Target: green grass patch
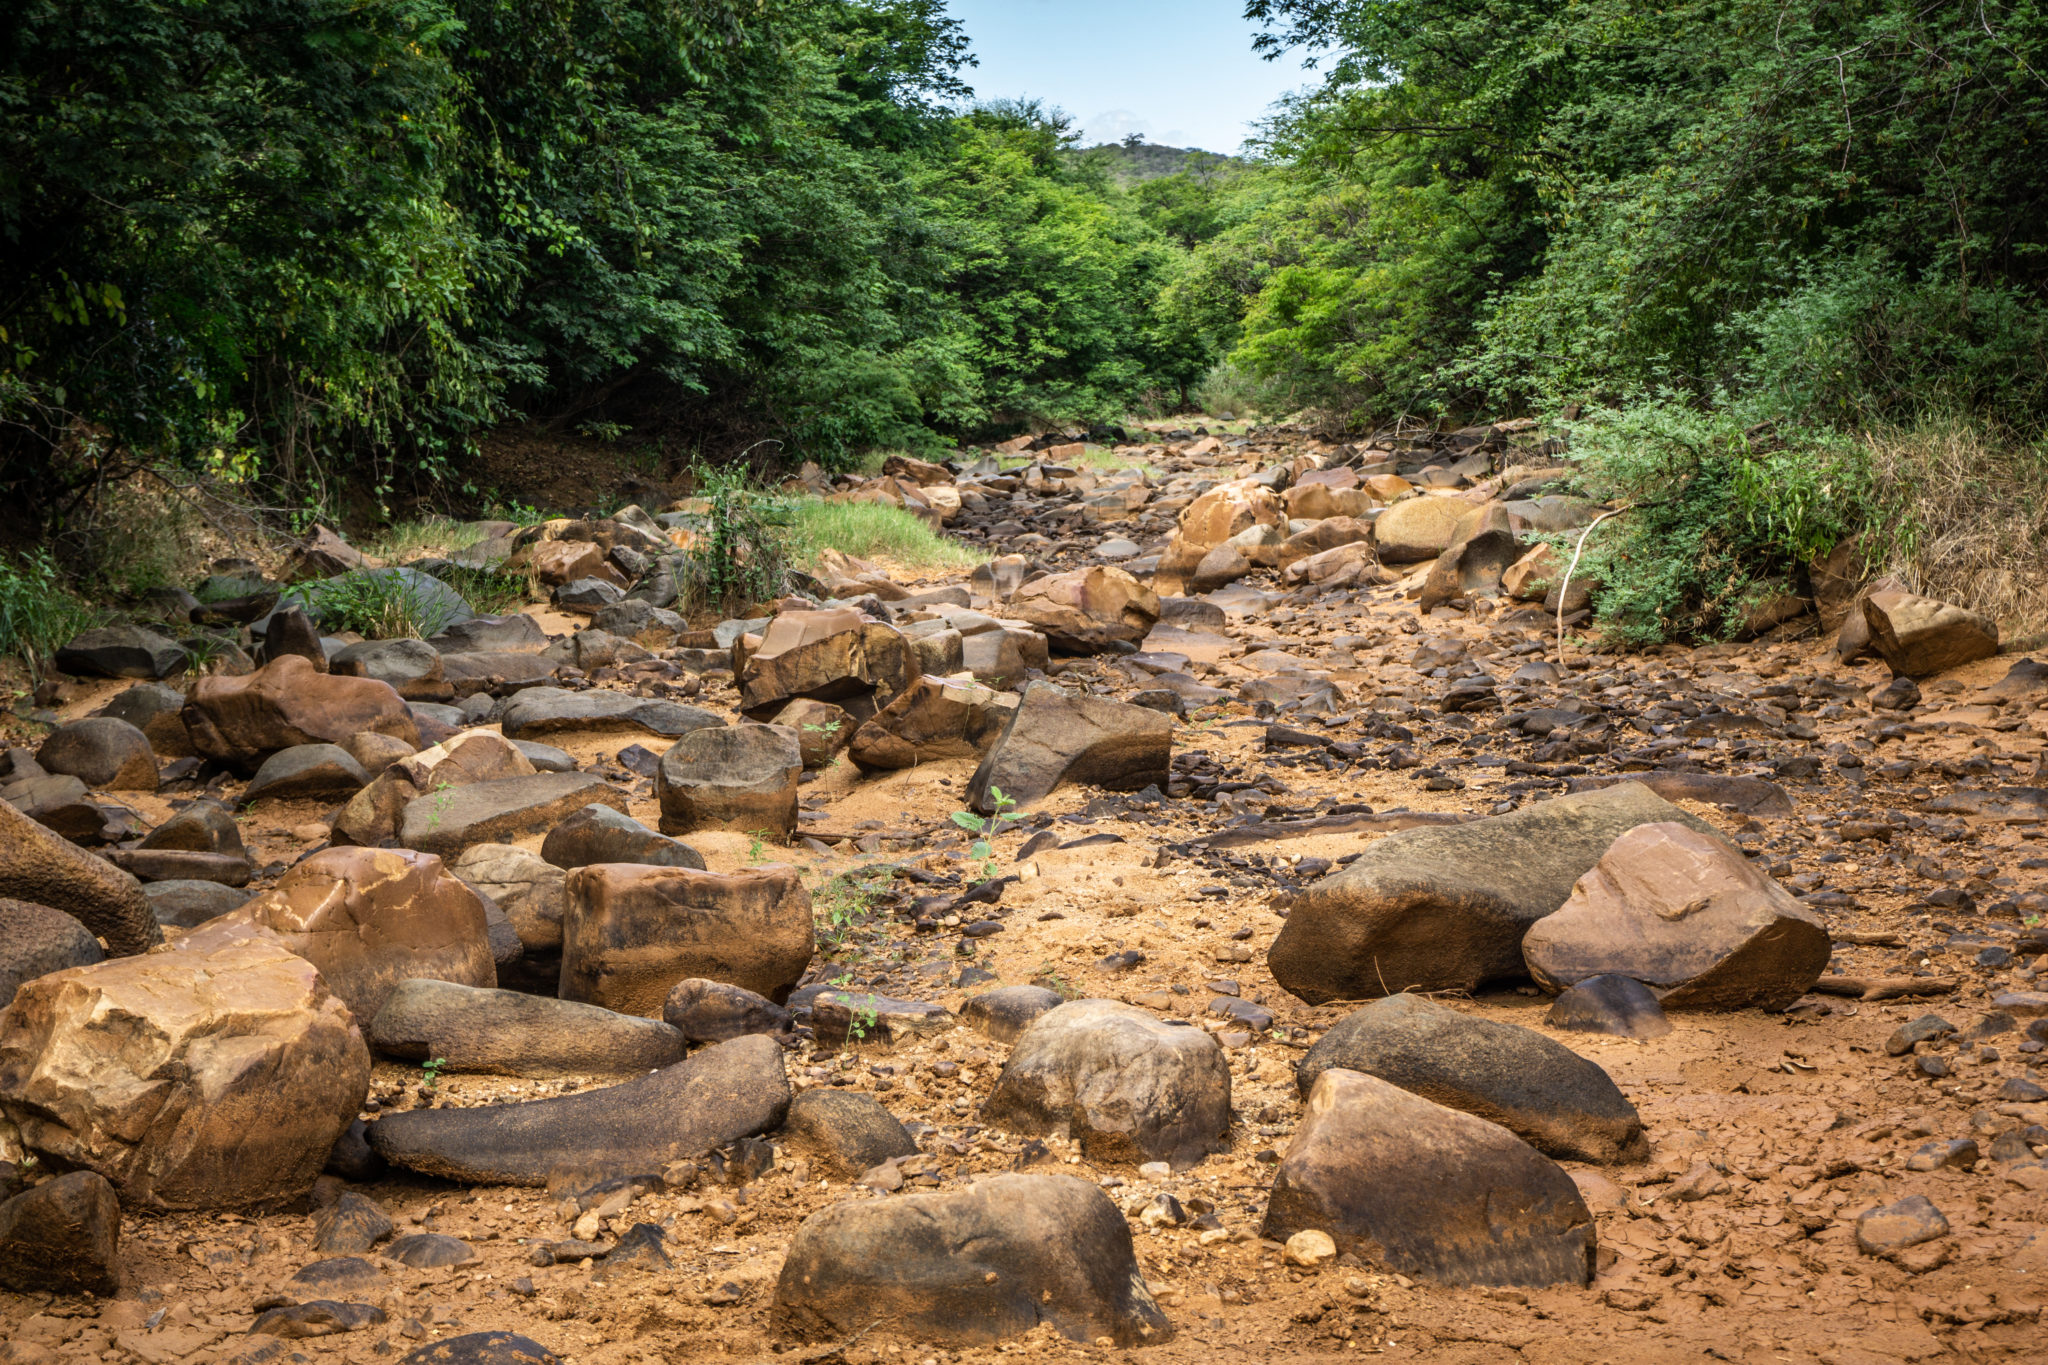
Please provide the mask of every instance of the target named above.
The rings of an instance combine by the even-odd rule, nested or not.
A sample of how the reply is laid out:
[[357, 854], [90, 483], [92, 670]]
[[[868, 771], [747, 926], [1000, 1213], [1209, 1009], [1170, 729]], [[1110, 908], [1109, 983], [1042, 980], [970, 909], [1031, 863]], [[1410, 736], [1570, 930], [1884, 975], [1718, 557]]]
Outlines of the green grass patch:
[[910, 569], [971, 569], [986, 558], [964, 545], [933, 531], [925, 522], [902, 508], [876, 503], [838, 503], [806, 498], [792, 502], [788, 516], [803, 559], [809, 561], [828, 548], [862, 559], [881, 558]]
[[431, 515], [417, 520], [393, 523], [360, 547], [365, 554], [391, 562], [402, 562], [428, 555], [448, 555], [479, 543], [485, 537], [473, 525], [438, 515]]
[[104, 623], [104, 614], [77, 597], [62, 583], [57, 565], [46, 551], [35, 550], [12, 560], [0, 557], [0, 656], [18, 656], [33, 679], [42, 678], [55, 651], [78, 633]]

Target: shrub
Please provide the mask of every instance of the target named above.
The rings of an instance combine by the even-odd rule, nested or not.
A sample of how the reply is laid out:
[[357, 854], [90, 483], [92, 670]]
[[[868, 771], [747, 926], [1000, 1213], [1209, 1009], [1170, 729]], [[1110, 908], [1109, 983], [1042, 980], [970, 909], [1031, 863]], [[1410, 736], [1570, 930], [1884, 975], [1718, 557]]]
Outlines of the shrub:
[[353, 631], [369, 639], [426, 638], [438, 634], [459, 617], [462, 598], [451, 587], [424, 573], [397, 569], [364, 571], [301, 585], [285, 595], [286, 605], [299, 604], [327, 631]]
[[35, 550], [10, 561], [0, 557], [0, 656], [18, 656], [33, 680], [42, 678], [55, 651], [78, 633], [101, 623], [102, 614], [73, 595], [62, 582], [55, 562], [46, 551]]

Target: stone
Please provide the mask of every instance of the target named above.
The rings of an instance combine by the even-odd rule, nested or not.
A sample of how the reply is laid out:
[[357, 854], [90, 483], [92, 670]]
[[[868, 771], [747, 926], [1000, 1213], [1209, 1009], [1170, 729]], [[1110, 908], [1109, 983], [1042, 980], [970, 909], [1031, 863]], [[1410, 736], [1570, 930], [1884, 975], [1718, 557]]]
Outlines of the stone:
[[455, 691], [446, 678], [442, 653], [418, 638], [364, 641], [344, 647], [330, 660], [329, 671], [338, 676], [363, 677], [385, 682], [409, 701], [445, 702], [453, 697]]
[[18, 1128], [22, 1145], [65, 1167], [96, 1171], [112, 1182], [125, 1206], [159, 1211], [281, 1205], [306, 1193], [369, 1092], [370, 1057], [354, 1018], [313, 964], [267, 935], [216, 934], [210, 942], [187, 941], [166, 951], [70, 969], [25, 983], [0, 1021], [0, 1115]]
[[802, 1092], [792, 1101], [782, 1134], [782, 1145], [793, 1154], [812, 1161], [814, 1169], [843, 1178], [852, 1179], [889, 1160], [918, 1155], [918, 1146], [901, 1123], [871, 1095], [820, 1087]]
[[387, 684], [372, 679], [339, 677], [316, 672], [308, 660], [286, 655], [245, 676], [206, 676], [196, 682], [182, 714], [198, 755], [251, 774], [270, 754], [299, 745], [343, 742], [364, 731], [386, 734], [418, 746], [418, 726], [404, 700]]
[[1645, 1040], [1669, 1034], [1673, 1030], [1654, 994], [1646, 985], [1630, 977], [1608, 973], [1583, 979], [1559, 994], [1543, 1020], [1550, 1027], [1570, 1031], [1599, 1033]]
[[1251, 573], [1257, 566], [1245, 549], [1233, 540], [1214, 547], [1205, 554], [1184, 581], [1188, 591], [1205, 594], [1226, 586]]
[[398, 840], [402, 846], [452, 857], [479, 843], [497, 843], [546, 831], [587, 805], [602, 803], [624, 811], [627, 795], [591, 773], [538, 773], [528, 776], [473, 783], [417, 797], [406, 804], [399, 825]]
[[675, 636], [688, 627], [682, 616], [636, 596], [630, 596], [625, 600], [594, 613], [588, 628], [589, 632], [601, 632], [645, 645], [665, 647], [673, 643]]
[[1283, 1259], [1286, 1264], [1313, 1269], [1335, 1259], [1338, 1253], [1336, 1242], [1329, 1234], [1318, 1229], [1304, 1229], [1288, 1238], [1283, 1249]]
[[956, 1019], [942, 1004], [899, 999], [875, 993], [852, 990], [826, 990], [810, 998], [812, 1032], [818, 1048], [855, 1050], [864, 1047], [896, 1048], [951, 1031]]
[[1502, 593], [1515, 600], [1541, 602], [1561, 581], [1569, 562], [1547, 543], [1539, 543], [1516, 559], [1501, 575]]
[[370, 776], [358, 761], [341, 746], [326, 743], [300, 745], [280, 750], [264, 760], [243, 791], [242, 804], [246, 807], [260, 800], [334, 800], [348, 798], [371, 782]]
[[960, 1019], [1000, 1043], [1012, 1045], [1020, 1034], [1036, 1019], [1065, 1002], [1059, 994], [1044, 987], [1022, 985], [999, 988], [970, 997], [961, 1005]]
[[238, 908], [249, 898], [249, 893], [217, 882], [203, 880], [177, 879], [149, 883], [143, 888], [158, 923], [167, 928], [193, 928]]
[[327, 1294], [370, 1294], [388, 1288], [388, 1281], [375, 1265], [357, 1256], [339, 1256], [314, 1260], [303, 1267], [287, 1282], [303, 1291]]
[[766, 1034], [785, 1039], [794, 1034], [795, 1024], [791, 1011], [759, 994], [736, 985], [700, 978], [687, 978], [675, 984], [662, 1006], [663, 1021], [680, 1032], [688, 1043], [717, 1043], [752, 1034]]
[[1346, 544], [1299, 559], [1285, 569], [1282, 579], [1289, 584], [1307, 584], [1326, 590], [1379, 585], [1394, 581], [1394, 576], [1380, 566], [1376, 547], [1364, 541]]
[[1035, 671], [1042, 673], [1050, 664], [1049, 647], [1044, 637], [1027, 629], [1001, 628], [964, 636], [961, 642], [961, 665], [977, 682], [993, 687], [1014, 688]]
[[110, 790], [155, 792], [158, 787], [157, 758], [145, 733], [131, 723], [108, 716], [71, 721], [48, 736], [37, 751], [37, 763], [48, 773], [77, 777], [89, 786]]
[[1296, 1069], [1297, 1088], [1305, 1099], [1323, 1072], [1335, 1068], [1372, 1075], [1440, 1105], [1469, 1113], [1505, 1127], [1541, 1152], [1555, 1158], [1605, 1163], [1647, 1159], [1649, 1152], [1640, 1116], [1601, 1067], [1533, 1030], [1470, 1016], [1421, 996], [1401, 994], [1368, 1004], [1341, 1019], [1305, 1054]]
[[575, 812], [551, 830], [542, 845], [541, 858], [560, 869], [574, 869], [597, 863], [624, 863], [706, 870], [702, 856], [687, 844], [650, 830], [623, 812], [606, 805], [591, 804]]
[[105, 956], [93, 934], [81, 922], [63, 912], [29, 902], [0, 898], [0, 1010], [4, 1010], [23, 983], [54, 972], [104, 961]]
[[316, 1211], [313, 1216], [314, 1249], [328, 1256], [357, 1255], [371, 1251], [376, 1244], [392, 1234], [396, 1228], [388, 1214], [374, 1199], [352, 1191], [344, 1191], [334, 1203]]
[[802, 977], [815, 954], [811, 900], [794, 869], [778, 864], [721, 874], [679, 868], [602, 864], [577, 869], [567, 876], [560, 994], [564, 999], [584, 1001], [631, 1014], [659, 1017], [673, 988], [686, 978], [704, 978], [740, 986], [782, 1004]]
[[1596, 1246], [1594, 1220], [1569, 1175], [1503, 1127], [1439, 1105], [1372, 1076], [1334, 1067], [1321, 1073], [1308, 1097], [1306, 1112], [1275, 1174], [1261, 1235], [1283, 1243], [1297, 1232], [1315, 1228], [1329, 1233], [1341, 1249], [1387, 1271], [1446, 1286], [1588, 1284], [1593, 1276]]
[[553, 591], [552, 599], [555, 606], [562, 611], [593, 614], [624, 599], [626, 591], [608, 578], [586, 577], [559, 586]]
[[404, 740], [375, 733], [366, 733], [351, 737], [342, 747], [364, 770], [372, 779], [380, 775], [394, 763], [415, 754], [415, 748]]
[[397, 838], [407, 806], [427, 792], [440, 799], [450, 788], [535, 774], [535, 766], [514, 741], [486, 731], [462, 733], [393, 761], [350, 800], [332, 823], [331, 839], [337, 844], [378, 845]]
[[1457, 824], [1406, 830], [1371, 843], [1352, 865], [1322, 878], [1300, 892], [1266, 958], [1281, 986], [1312, 1004], [1371, 998], [1408, 990], [1471, 990], [1488, 981], [1523, 979], [1522, 939], [1532, 925], [1557, 909], [1621, 834], [1641, 824], [1676, 820], [1706, 834], [1712, 831], [1635, 782], [1532, 803], [1511, 813]]
[[1000, 603], [1005, 602], [1020, 588], [1033, 569], [1032, 562], [1025, 556], [1010, 553], [976, 567], [970, 575], [969, 586], [975, 596]]
[[1575, 886], [1565, 904], [1530, 927], [1521, 946], [1530, 971], [1542, 988], [1556, 993], [1589, 977], [1611, 974], [1629, 976], [1657, 990], [1663, 1009], [1782, 1009], [1810, 990], [1827, 965], [1832, 947], [1822, 921], [1768, 875], [1720, 840], [1678, 823], [1652, 822], [1624, 832]]
[[454, 873], [499, 907], [514, 928], [527, 953], [559, 952], [562, 941], [562, 921], [565, 908], [565, 872], [535, 854], [513, 845], [486, 843], [470, 847], [451, 865]]
[[1910, 1248], [1948, 1235], [1951, 1226], [1945, 1216], [1925, 1195], [1914, 1194], [1890, 1205], [1870, 1208], [1856, 1218], [1856, 1238], [1858, 1246], [1867, 1256], [1891, 1257]]
[[1163, 789], [1169, 781], [1173, 720], [1160, 712], [1101, 697], [1068, 694], [1052, 684], [1035, 682], [1025, 686], [1019, 703], [977, 767], [966, 792], [969, 806], [984, 814], [994, 813], [997, 788], [1020, 809], [1028, 809], [1064, 784], [1085, 784], [1118, 791], [1132, 791], [1155, 785]]
[[227, 855], [246, 859], [246, 850], [238, 824], [231, 813], [211, 800], [202, 800], [193, 803], [171, 817], [146, 836], [140, 847], [145, 850], [174, 850]]
[[858, 724], [847, 711], [832, 703], [797, 697], [775, 714], [771, 723], [797, 733], [804, 768], [808, 771], [819, 770], [830, 766], [851, 741]]
[[1862, 613], [1868, 629], [1871, 646], [1896, 673], [1914, 679], [1943, 672], [1998, 654], [2000, 635], [1996, 623], [1961, 607], [1909, 593], [1876, 590], [1862, 600]]
[[1910, 1054], [1918, 1043], [1938, 1041], [1956, 1033], [1956, 1026], [1940, 1016], [1929, 1013], [1902, 1025], [1889, 1036], [1885, 1045], [1886, 1054], [1896, 1057]]
[[976, 684], [924, 675], [905, 688], [889, 705], [858, 727], [852, 737], [848, 757], [863, 771], [897, 770], [943, 759], [979, 759], [1003, 728], [1018, 703], [1017, 696]]
[[0, 897], [26, 901], [70, 914], [107, 945], [108, 952], [116, 956], [140, 953], [162, 941], [162, 934], [148, 900], [136, 878], [84, 850], [0, 800]]
[[546, 734], [635, 730], [675, 739], [699, 729], [724, 726], [724, 717], [705, 709], [667, 701], [646, 699], [619, 692], [600, 690], [572, 692], [550, 687], [531, 687], [517, 693], [506, 705], [500, 726], [507, 739], [531, 738]]
[[1250, 479], [1224, 482], [1204, 492], [1180, 512], [1174, 531], [1153, 578], [1156, 591], [1176, 595], [1185, 592], [1196, 570], [1211, 550], [1255, 528], [1284, 529], [1286, 514], [1275, 491]]
[[185, 693], [159, 683], [138, 683], [115, 696], [95, 714], [125, 721], [141, 730], [158, 759], [185, 757], [193, 753], [181, 713], [185, 700]]
[[1277, 549], [1277, 567], [1284, 570], [1303, 560], [1327, 551], [1354, 544], [1370, 544], [1372, 537], [1372, 524], [1350, 516], [1331, 516], [1286, 539]]
[[662, 755], [656, 774], [656, 792], [661, 807], [660, 830], [673, 836], [699, 830], [729, 829], [758, 834], [777, 843], [788, 843], [797, 822], [797, 786], [804, 767], [798, 736], [784, 727], [743, 722], [729, 727], [699, 730], [682, 737]]
[[1459, 497], [1422, 495], [1397, 501], [1380, 514], [1374, 523], [1375, 542], [1379, 559], [1388, 564], [1403, 564], [1434, 560], [1454, 542], [1460, 521], [1475, 508], [1473, 504]]
[[267, 663], [290, 655], [305, 658], [317, 672], [324, 673], [330, 671], [319, 628], [303, 609], [294, 605], [281, 605], [260, 624], [261, 645], [258, 651], [258, 662]]
[[143, 626], [125, 625], [86, 630], [55, 651], [53, 662], [58, 671], [78, 676], [138, 679], [156, 681], [182, 674], [190, 664], [187, 652], [173, 641]]
[[325, 578], [362, 568], [366, 563], [364, 556], [335, 531], [323, 525], [315, 525], [293, 551], [292, 578]]
[[1017, 1037], [1005, 1066], [982, 1109], [985, 1121], [1018, 1133], [1072, 1135], [1090, 1161], [1129, 1163], [1164, 1160], [1177, 1169], [1189, 1169], [1211, 1154], [1227, 1150], [1231, 1089], [1230, 1066], [1217, 1042], [1198, 1028], [1164, 1023], [1144, 1010], [1107, 1000], [1079, 1000], [1062, 1005], [1038, 1017]]
[[493, 1331], [465, 1334], [421, 1346], [402, 1358], [397, 1365], [561, 1365], [561, 1358], [532, 1339], [509, 1332]]
[[782, 1328], [804, 1339], [835, 1341], [873, 1328], [919, 1341], [956, 1347], [982, 1346], [1021, 1335], [1044, 1323], [1072, 1342], [1130, 1347], [1167, 1340], [1172, 1328], [1143, 1281], [1126, 1220], [1103, 1192], [1086, 1182], [1062, 1175], [1004, 1175], [981, 1180], [962, 1190], [842, 1202], [813, 1214], [798, 1227], [786, 1254], [775, 1292], [775, 1315]]
[[573, 1001], [425, 979], [400, 982], [368, 1027], [368, 1042], [376, 1054], [411, 1062], [444, 1058], [447, 1071], [543, 1078], [566, 1073], [624, 1075], [643, 1073], [679, 1062], [685, 1052], [683, 1035], [667, 1024]]
[[247, 887], [254, 871], [244, 856], [176, 850], [110, 849], [103, 854], [108, 860], [146, 884], [162, 880], [199, 880], [214, 881], [231, 888]]
[[670, 1161], [694, 1159], [744, 1138], [771, 1131], [783, 1122], [791, 1099], [780, 1046], [770, 1038], [755, 1036], [724, 1042], [637, 1080], [554, 1098], [465, 1109], [416, 1110], [386, 1115], [369, 1127], [372, 1147], [389, 1162], [427, 1175], [473, 1184], [539, 1187], [558, 1166], [598, 1167], [624, 1172], [660, 1171]]
[[120, 1205], [113, 1186], [97, 1172], [82, 1170], [60, 1175], [0, 1203], [0, 1287], [27, 1294], [112, 1294], [118, 1286]]
[[329, 848], [304, 860], [215, 926], [267, 930], [320, 970], [330, 989], [363, 1021], [374, 1019], [397, 983], [417, 976], [489, 988], [497, 983], [484, 903], [475, 891], [445, 869], [440, 857], [404, 850]]
[[755, 720], [765, 719], [799, 696], [838, 704], [856, 719], [864, 719], [889, 703], [918, 673], [913, 647], [900, 632], [851, 608], [785, 611], [772, 618], [759, 643], [737, 666], [741, 711]]
[[1143, 639], [1159, 619], [1159, 598], [1125, 570], [1103, 564], [1064, 573], [1048, 575], [1027, 583], [1010, 599], [1009, 614], [1039, 630], [1054, 648], [1077, 654], [1094, 654], [1115, 642], [1134, 643]]
[[459, 1239], [445, 1234], [419, 1233], [397, 1238], [388, 1245], [382, 1255], [411, 1269], [440, 1269], [472, 1263], [480, 1259], [473, 1246]]
[[1425, 613], [1452, 600], [1477, 594], [1494, 595], [1502, 589], [1505, 572], [1519, 560], [1522, 551], [1502, 504], [1490, 503], [1471, 510], [1458, 524], [1452, 541], [1436, 559], [1426, 579], [1417, 607]]
[[275, 1307], [258, 1314], [248, 1330], [250, 1336], [270, 1336], [288, 1340], [311, 1339], [348, 1333], [388, 1321], [388, 1313], [374, 1305], [324, 1300], [316, 1300], [305, 1303]]
[[536, 654], [548, 648], [552, 642], [535, 619], [521, 612], [498, 616], [483, 615], [448, 624], [440, 633], [429, 638], [426, 643], [441, 654]]

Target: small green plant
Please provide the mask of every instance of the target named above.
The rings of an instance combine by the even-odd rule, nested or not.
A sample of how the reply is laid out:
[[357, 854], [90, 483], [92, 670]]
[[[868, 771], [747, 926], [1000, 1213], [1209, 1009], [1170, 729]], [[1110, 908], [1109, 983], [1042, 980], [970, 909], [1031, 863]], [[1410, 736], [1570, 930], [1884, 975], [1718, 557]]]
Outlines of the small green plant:
[[851, 989], [853, 984], [849, 974], [843, 973], [830, 983], [845, 996], [849, 1011], [848, 1036], [856, 1041], [865, 1039], [879, 1024], [879, 1014], [873, 993], [857, 994]]
[[742, 471], [698, 466], [694, 472], [699, 492], [711, 504], [703, 532], [698, 535], [682, 565], [679, 583], [681, 609], [690, 614], [711, 611], [732, 613], [780, 596], [786, 589], [796, 558], [797, 541], [791, 530], [791, 499], [749, 487]]
[[436, 1057], [422, 1063], [423, 1087], [428, 1090], [437, 1089], [442, 1070], [447, 1066], [447, 1059], [443, 1057]]
[[294, 590], [297, 601], [329, 631], [352, 630], [370, 639], [427, 638], [442, 632], [459, 614], [459, 599], [455, 591], [435, 592], [435, 586], [448, 587], [437, 579], [396, 569], [365, 571], [310, 583]]
[[991, 839], [1007, 827], [1007, 823], [1023, 818], [1014, 808], [1017, 802], [993, 785], [989, 790], [992, 813], [986, 817], [969, 810], [955, 811], [950, 818], [955, 824], [978, 836], [970, 848], [970, 858], [985, 860], [980, 874], [983, 879], [994, 876], [998, 865]]
[[478, 614], [495, 616], [516, 613], [530, 601], [540, 600], [544, 597], [532, 575], [500, 572], [492, 569], [452, 566], [436, 571], [436, 576], [462, 596]]
[[438, 829], [445, 813], [452, 800], [450, 789], [454, 784], [444, 780], [433, 789], [435, 793], [434, 803], [431, 808], [428, 824], [429, 830]]
[[841, 722], [836, 721], [821, 723], [805, 723], [802, 727], [803, 731], [830, 735], [835, 735], [841, 728]]
[[841, 950], [855, 931], [872, 917], [879, 888], [871, 874], [858, 871], [842, 874], [827, 881], [813, 897], [815, 933], [829, 957]]
[[0, 655], [19, 656], [32, 680], [41, 681], [56, 650], [82, 631], [102, 623], [103, 615], [72, 594], [63, 584], [56, 563], [46, 550], [33, 550], [11, 561], [0, 556]]
[[747, 859], [750, 864], [758, 864], [764, 860], [766, 840], [771, 832], [762, 828], [750, 832]]
[[222, 637], [203, 632], [179, 641], [180, 646], [186, 653], [189, 661], [188, 668], [194, 675], [206, 673], [225, 655], [230, 642]]
[[1080, 993], [1077, 987], [1051, 962], [1042, 962], [1035, 977], [1035, 983], [1052, 991], [1068, 1001], [1078, 998]]

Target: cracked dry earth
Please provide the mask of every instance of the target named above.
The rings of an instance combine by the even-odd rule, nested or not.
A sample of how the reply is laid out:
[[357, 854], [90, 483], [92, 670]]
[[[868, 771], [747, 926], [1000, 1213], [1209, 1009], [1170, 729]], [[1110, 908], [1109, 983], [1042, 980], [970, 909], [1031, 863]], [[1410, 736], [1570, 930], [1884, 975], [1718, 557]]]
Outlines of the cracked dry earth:
[[[1169, 1339], [1128, 1352], [1063, 1339], [1046, 1327], [996, 1345], [961, 1350], [880, 1335], [802, 1342], [778, 1333], [770, 1303], [785, 1251], [803, 1219], [836, 1202], [902, 1196], [818, 1175], [787, 1153], [744, 1184], [708, 1165], [696, 1182], [565, 1199], [561, 1190], [461, 1186], [399, 1173], [348, 1187], [377, 1201], [404, 1233], [443, 1232], [473, 1247], [475, 1260], [437, 1270], [380, 1262], [380, 1285], [348, 1296], [384, 1309], [385, 1321], [347, 1334], [293, 1341], [245, 1334], [262, 1307], [309, 1297], [287, 1283], [316, 1253], [309, 1205], [263, 1214], [125, 1215], [119, 1294], [110, 1300], [0, 1295], [0, 1332], [14, 1361], [372, 1361], [480, 1329], [517, 1331], [577, 1365], [714, 1359], [891, 1362], [1078, 1359], [1528, 1362], [2048, 1360], [2048, 1168], [1990, 1155], [1999, 1136], [2047, 1121], [2040, 1037], [1992, 997], [2041, 990], [2048, 827], [1970, 793], [2033, 786], [2048, 731], [2048, 690], [2005, 687], [2011, 655], [1941, 674], [1911, 710], [1874, 710], [1867, 698], [1891, 678], [1880, 663], [1842, 664], [1808, 617], [1752, 644], [1555, 658], [1553, 619], [1538, 606], [1478, 595], [1419, 612], [1425, 565], [1383, 586], [1296, 590], [1259, 571], [1213, 594], [1230, 647], [1184, 665], [1202, 687], [1175, 725], [1170, 786], [1131, 794], [1064, 786], [995, 839], [999, 898], [935, 911], [932, 899], [980, 880], [956, 823], [974, 762], [942, 761], [865, 779], [843, 758], [802, 787], [802, 837], [787, 851], [735, 834], [689, 835], [715, 872], [786, 859], [827, 878], [868, 867], [877, 892], [825, 931], [808, 979], [949, 1008], [995, 985], [1039, 984], [1197, 1023], [1226, 1049], [1232, 1086], [1229, 1150], [1182, 1172], [1084, 1160], [1076, 1145], [1004, 1133], [978, 1115], [1009, 1050], [965, 1022], [900, 1037], [879, 1025], [847, 1051], [801, 1041], [787, 1059], [793, 1087], [865, 1091], [911, 1127], [922, 1153], [876, 1184], [945, 1189], [1010, 1170], [1059, 1171], [1098, 1184], [1128, 1215], [1142, 1274], [1172, 1326]], [[1311, 1007], [1276, 985], [1265, 959], [1296, 892], [1400, 825], [1388, 811], [1484, 816], [1618, 774], [1639, 776], [1730, 839], [1826, 922], [1834, 956], [1817, 989], [1783, 1012], [1673, 1013], [1671, 1033], [1644, 1041], [1551, 1028], [1546, 997], [1511, 983], [1437, 997], [1454, 1010], [1535, 1030], [1603, 1067], [1642, 1116], [1649, 1152], [1634, 1165], [1564, 1162], [1597, 1220], [1597, 1274], [1589, 1288], [1449, 1288], [1411, 1281], [1352, 1255], [1304, 1269], [1259, 1235], [1275, 1164], [1303, 1117], [1295, 1064], [1356, 1002]], [[1089, 563], [1098, 541], [1167, 530], [1166, 521], [1090, 523], [1076, 485], [999, 499], [964, 530], [993, 554], [1019, 548], [1053, 569]], [[1356, 460], [1357, 452], [1270, 431], [1221, 443], [1162, 440], [1140, 452], [1162, 500], [1278, 464]], [[378, 1060], [370, 1112], [484, 1105], [591, 1088], [603, 1078], [446, 1076], [429, 1092], [417, 1067]], [[242, 821], [254, 863], [279, 868], [312, 849], [331, 805], [275, 803]], [[1949, 1232], [1888, 1259], [1858, 1249], [1857, 1216], [1915, 1194], [1942, 1210]], [[533, 1250], [578, 1236], [607, 1243], [638, 1222], [662, 1227], [670, 1268], [619, 1271], [596, 1259], [538, 1266]], [[632, 815], [656, 823], [654, 785], [617, 762], [641, 735], [571, 734], [561, 747], [629, 793]], [[1157, 659], [1053, 658], [1058, 683], [1124, 698], [1156, 687]], [[1901, 1050], [1893, 1035], [1930, 1012], [1954, 1027]], [[732, 675], [712, 671], [697, 704], [732, 707]], [[1161, 1192], [1176, 1196], [1190, 1224], [1141, 1217]], [[1498, 705], [1446, 711], [1485, 677]], [[145, 823], [170, 815], [176, 796], [133, 799]], [[112, 685], [67, 706], [66, 720], [98, 706]]]

